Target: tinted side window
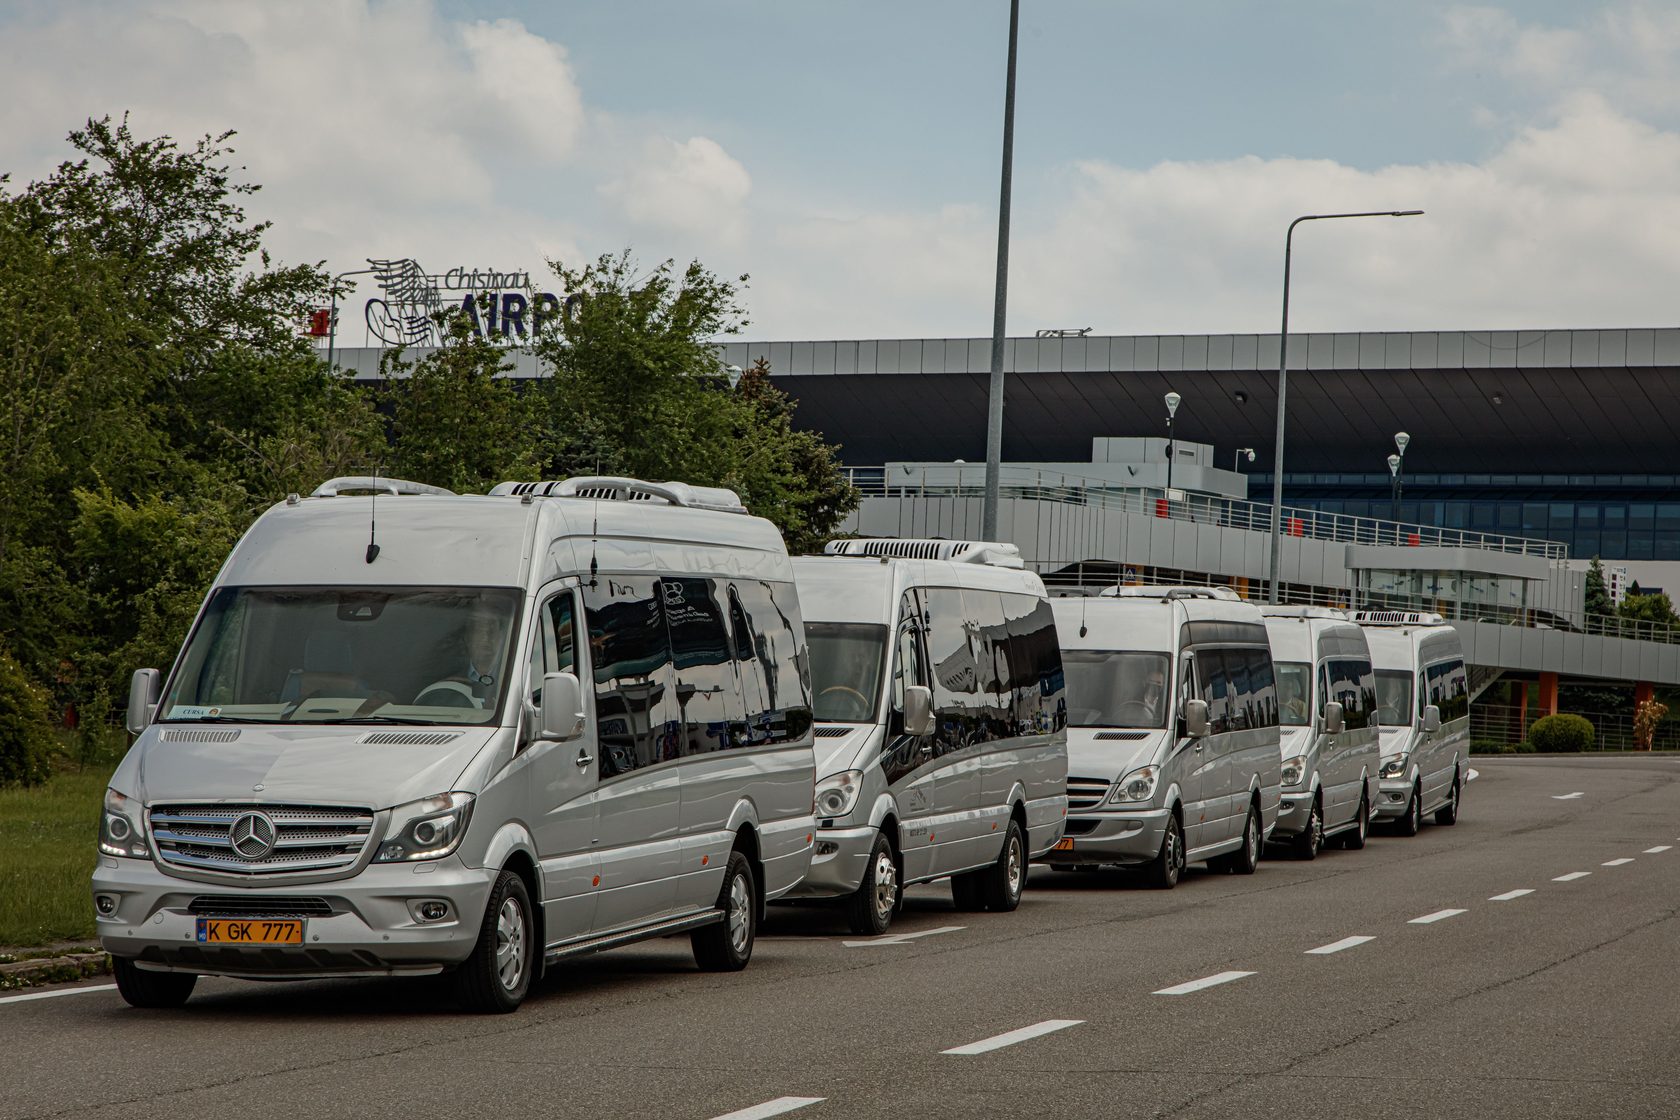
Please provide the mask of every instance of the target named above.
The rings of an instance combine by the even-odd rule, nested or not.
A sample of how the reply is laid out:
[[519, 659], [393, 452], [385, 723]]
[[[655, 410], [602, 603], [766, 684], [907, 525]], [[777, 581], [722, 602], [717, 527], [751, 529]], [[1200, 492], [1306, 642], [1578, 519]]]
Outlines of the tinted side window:
[[927, 685], [926, 656], [923, 644], [922, 612], [918, 591], [906, 591], [901, 601], [896, 634], [892, 688], [892, 713], [882, 756], [883, 773], [889, 783], [896, 782], [913, 771], [922, 762], [921, 747], [926, 739], [903, 734], [904, 689], [912, 685]]
[[1329, 692], [1327, 699], [1341, 703], [1346, 728], [1352, 730], [1370, 726], [1371, 714], [1375, 706], [1375, 687], [1370, 663], [1344, 659], [1327, 661]]
[[1026, 594], [1005, 594], [1004, 601], [1010, 636], [1010, 655], [1012, 690], [1012, 711], [1017, 735], [1040, 734], [1060, 730], [1068, 722], [1064, 675], [1053, 611], [1048, 601]]
[[529, 663], [528, 690], [531, 703], [540, 705], [543, 678], [549, 672], [574, 672], [576, 665], [573, 598], [571, 592], [563, 592], [549, 599], [539, 611], [537, 632], [534, 636]]
[[744, 730], [741, 683], [726, 620], [726, 608], [713, 581], [705, 577], [668, 576], [661, 579], [662, 603], [671, 643], [675, 673], [675, 696], [680, 711], [681, 733], [680, 753], [685, 756], [720, 750], [736, 745]]
[[1425, 671], [1426, 683], [1426, 697], [1421, 703], [1438, 705], [1443, 722], [1468, 715], [1467, 675], [1462, 662], [1454, 661], [1428, 666]]
[[1195, 650], [1196, 677], [1199, 689], [1199, 697], [1208, 705], [1210, 734], [1221, 734], [1231, 729], [1231, 681], [1225, 665], [1224, 651], [1209, 648]]
[[599, 773], [604, 779], [680, 754], [681, 714], [674, 693], [671, 648], [662, 606], [660, 580], [648, 575], [599, 577], [596, 587], [584, 588], [585, 614], [593, 658], [593, 677], [600, 748]]
[[1013, 734], [1013, 706], [1010, 698], [1014, 685], [1014, 674], [1010, 662], [1010, 637], [1002, 593], [995, 591], [965, 588], [961, 593], [964, 628], [969, 634], [979, 677], [978, 700], [970, 743], [1006, 738]]
[[961, 592], [953, 588], [930, 588], [923, 591], [926, 645], [930, 666], [936, 725], [933, 737], [933, 755], [938, 756], [963, 748], [982, 734], [984, 699], [981, 689], [981, 667], [977, 658], [973, 628], [964, 615]]
[[741, 675], [745, 713], [745, 734], [748, 744], [775, 743], [798, 739], [808, 733], [812, 720], [806, 652], [802, 647], [803, 626], [793, 585], [754, 580], [728, 580], [724, 589], [724, 606], [728, 612], [734, 656]]
[[1275, 685], [1274, 666], [1269, 652], [1257, 649], [1248, 649], [1247, 654], [1249, 661], [1249, 679], [1251, 703], [1250, 728], [1277, 726], [1280, 721], [1280, 708]]

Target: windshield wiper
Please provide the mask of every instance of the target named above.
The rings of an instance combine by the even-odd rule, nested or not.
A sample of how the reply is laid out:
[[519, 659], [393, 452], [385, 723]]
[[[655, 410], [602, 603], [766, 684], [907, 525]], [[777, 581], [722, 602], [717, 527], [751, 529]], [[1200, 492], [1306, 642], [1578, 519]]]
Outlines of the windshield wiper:
[[203, 723], [262, 724], [280, 722], [279, 718], [263, 718], [219, 715], [215, 716], [170, 718], [156, 720], [157, 723], [168, 724]]
[[317, 722], [335, 724], [392, 724], [426, 726], [439, 726], [438, 721], [408, 717], [372, 715], [365, 715], [328, 720], [316, 721], [308, 720], [291, 722], [313, 723]]

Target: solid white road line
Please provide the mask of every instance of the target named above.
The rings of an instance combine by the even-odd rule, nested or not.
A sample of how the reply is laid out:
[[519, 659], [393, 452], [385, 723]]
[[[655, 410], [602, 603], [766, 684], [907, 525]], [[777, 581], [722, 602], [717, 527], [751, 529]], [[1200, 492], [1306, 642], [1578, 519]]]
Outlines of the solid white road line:
[[1583, 871], [1578, 871], [1565, 874], [1554, 878], [1552, 881], [1557, 882], [1568, 882], [1589, 876], [1592, 873]]
[[1610, 867], [1619, 866], [1634, 862], [1633, 858], [1629, 857], [1624, 857], [1604, 862], [1601, 866]]
[[12, 1003], [45, 999], [95, 992], [111, 991], [116, 989], [116, 984], [104, 984], [85, 987], [64, 989], [3, 997], [0, 997], [0, 1004]]
[[1644, 850], [1644, 854], [1658, 854], [1672, 849], [1672, 845], [1659, 845]]
[[1227, 971], [1156, 991], [1152, 994], [1167, 996], [1184, 995], [1251, 976], [1257, 974], [1252, 971]]
[[1409, 920], [1408, 924], [1430, 924], [1468, 912], [1463, 909], [1445, 909], [1433, 913]]
[[962, 930], [967, 927], [951, 926], [901, 934], [894, 934], [866, 940], [842, 940], [843, 947], [852, 948], [882, 945], [893, 945], [904, 944], [920, 938]]
[[1307, 955], [1328, 955], [1340, 952], [1366, 943], [1374, 940], [1374, 936], [1354, 935], [1323, 946], [1305, 951]]
[[827, 1098], [802, 1097], [786, 1096], [716, 1117], [713, 1120], [761, 1120], [780, 1115], [824, 1101]]
[[1575, 799], [1584, 796], [1583, 791], [1576, 791], [1562, 795], [1553, 795], [1553, 799], [1564, 800]]
[[1488, 901], [1509, 901], [1534, 893], [1534, 889], [1524, 888], [1506, 892], [1502, 894], [1490, 897]]
[[966, 1045], [947, 1049], [940, 1052], [949, 1055], [975, 1055], [999, 1049], [1081, 1024], [1082, 1020], [1053, 1019], [998, 1035]]

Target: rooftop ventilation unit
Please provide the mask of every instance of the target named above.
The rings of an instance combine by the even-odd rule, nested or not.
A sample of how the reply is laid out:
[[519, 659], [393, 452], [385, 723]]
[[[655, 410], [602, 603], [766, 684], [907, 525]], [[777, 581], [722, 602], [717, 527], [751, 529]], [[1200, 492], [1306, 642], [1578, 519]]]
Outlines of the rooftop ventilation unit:
[[1004, 542], [977, 542], [934, 539], [854, 538], [828, 542], [824, 550], [826, 555], [938, 560], [980, 564], [1018, 569], [1024, 567], [1017, 545]]
[[1352, 621], [1364, 625], [1404, 626], [1411, 625], [1441, 625], [1446, 622], [1441, 615], [1431, 612], [1384, 610], [1356, 610], [1348, 613]]
[[1202, 599], [1228, 601], [1244, 601], [1234, 591], [1227, 587], [1191, 586], [1165, 586], [1138, 585], [1134, 586], [1116, 586], [1105, 588], [1099, 593], [1099, 597], [1118, 598], [1185, 599]]
[[606, 476], [582, 476], [556, 481], [528, 482], [503, 482], [490, 491], [492, 496], [540, 497], [564, 497], [606, 501], [638, 502], [663, 501], [673, 506], [743, 514], [748, 512], [736, 492], [723, 488], [693, 486], [678, 482], [649, 482], [630, 478]]
[[334, 478], [320, 484], [311, 493], [310, 497], [327, 497], [350, 493], [383, 493], [395, 495], [413, 495], [454, 496], [454, 492], [447, 489], [402, 479], [366, 476], [347, 476]]
[[1323, 606], [1266, 604], [1261, 606], [1262, 614], [1267, 617], [1288, 618], [1314, 618], [1347, 621], [1348, 617], [1345, 611]]

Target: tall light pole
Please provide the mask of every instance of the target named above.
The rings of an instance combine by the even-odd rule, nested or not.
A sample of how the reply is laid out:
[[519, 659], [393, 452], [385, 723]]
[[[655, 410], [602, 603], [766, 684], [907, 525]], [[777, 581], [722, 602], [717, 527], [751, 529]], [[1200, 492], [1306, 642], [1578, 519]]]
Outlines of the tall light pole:
[[1411, 438], [1408, 433], [1402, 431], [1395, 434], [1394, 439], [1398, 454], [1391, 457], [1390, 462], [1393, 479], [1393, 502], [1392, 519], [1396, 522], [1400, 521], [1399, 504], [1403, 493], [1404, 457]]
[[1391, 474], [1391, 521], [1397, 524], [1399, 520], [1399, 494], [1398, 471], [1403, 459], [1397, 454], [1391, 454], [1386, 458]]
[[987, 541], [996, 540], [1004, 396], [1004, 339], [1006, 308], [1014, 112], [1019, 0], [1011, 0], [1005, 101], [993, 326], [982, 537]]
[[1268, 574], [1268, 603], [1279, 603], [1280, 538], [1284, 457], [1288, 344], [1289, 286], [1293, 235], [1296, 226], [1307, 221], [1346, 218], [1387, 217], [1406, 217], [1422, 215], [1423, 210], [1402, 210], [1303, 215], [1293, 220], [1287, 229], [1280, 344], [1280, 360], [1273, 465], [1273, 494], [1270, 533], [1270, 554]]
[[340, 281], [348, 277], [376, 273], [377, 269], [369, 268], [343, 272], [333, 276], [331, 284], [331, 302], [329, 314], [328, 351], [326, 362], [330, 371], [333, 367], [336, 337], [336, 316], [337, 304], [340, 291]]
[[1171, 497], [1173, 465], [1175, 457], [1174, 426], [1174, 420], [1177, 409], [1182, 400], [1181, 395], [1176, 392], [1169, 391], [1163, 398], [1168, 411], [1167, 425], [1168, 433], [1166, 490], [1167, 488], [1169, 501]]

